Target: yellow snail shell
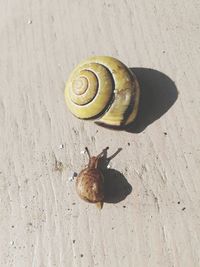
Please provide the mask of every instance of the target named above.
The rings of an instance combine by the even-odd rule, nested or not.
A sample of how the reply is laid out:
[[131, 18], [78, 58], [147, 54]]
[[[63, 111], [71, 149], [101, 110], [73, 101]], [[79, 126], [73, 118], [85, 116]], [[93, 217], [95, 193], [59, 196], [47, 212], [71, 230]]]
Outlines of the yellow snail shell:
[[139, 102], [140, 88], [136, 76], [121, 62], [113, 57], [103, 56], [94, 56], [80, 63], [72, 72], [66, 84], [65, 93], [65, 99], [68, 107], [72, 114], [81, 119], [93, 119], [100, 124], [104, 124], [110, 126], [122, 126], [130, 124], [136, 118]]

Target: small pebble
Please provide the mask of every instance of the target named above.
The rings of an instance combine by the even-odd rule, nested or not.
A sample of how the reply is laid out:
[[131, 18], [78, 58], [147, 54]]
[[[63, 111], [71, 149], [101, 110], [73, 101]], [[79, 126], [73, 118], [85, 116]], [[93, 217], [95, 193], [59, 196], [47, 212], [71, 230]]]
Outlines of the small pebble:
[[64, 147], [63, 143], [62, 145], [61, 143], [59, 146], [59, 149], [63, 149]]
[[62, 172], [64, 167], [62, 162], [56, 160], [55, 163], [55, 171], [57, 171]]
[[83, 257], [85, 255], [82, 254], [79, 256]]
[[75, 240], [73, 240], [73, 245], [75, 242]]
[[180, 204], [180, 201], [178, 201], [177, 204]]
[[123, 207], [124, 208], [126, 208], [125, 204]]
[[75, 172], [70, 172], [69, 176], [68, 177], [68, 181], [70, 181], [70, 182], [74, 180], [74, 179], [77, 175], [77, 173]]
[[107, 167], [109, 170], [111, 167], [111, 165], [108, 164]]
[[167, 135], [167, 132], [164, 132], [164, 135]]
[[28, 20], [27, 24], [32, 24], [32, 20]]
[[81, 150], [80, 154], [85, 154], [86, 152], [86, 150]]
[[128, 141], [128, 146], [130, 146], [130, 143]]
[[182, 210], [183, 211], [187, 208], [185, 207], [183, 207]]
[[74, 177], [72, 176], [67, 179], [71, 182], [72, 180], [73, 182]]
[[10, 245], [14, 245], [14, 241], [12, 241], [11, 240]]

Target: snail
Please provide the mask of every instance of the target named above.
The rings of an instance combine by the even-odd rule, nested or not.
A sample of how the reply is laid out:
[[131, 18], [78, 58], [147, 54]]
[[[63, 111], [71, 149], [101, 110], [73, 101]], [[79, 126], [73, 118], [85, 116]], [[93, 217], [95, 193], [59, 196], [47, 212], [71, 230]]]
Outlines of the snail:
[[132, 123], [135, 119], [138, 111], [140, 91], [139, 84], [135, 75], [121, 62], [115, 58], [107, 56], [94, 56], [80, 63], [72, 72], [67, 81], [65, 89], [65, 100], [69, 109], [73, 115], [81, 119], [93, 119], [97, 124], [114, 127], [122, 127]]
[[108, 147], [101, 152], [98, 156], [95, 156], [91, 157], [90, 153], [87, 147], [85, 149], [87, 153], [89, 158], [89, 162], [86, 168], [81, 171], [76, 180], [76, 190], [81, 199], [91, 203], [96, 203], [96, 206], [100, 209], [102, 209], [103, 205], [104, 197], [104, 178], [98, 164], [100, 159], [101, 159]]

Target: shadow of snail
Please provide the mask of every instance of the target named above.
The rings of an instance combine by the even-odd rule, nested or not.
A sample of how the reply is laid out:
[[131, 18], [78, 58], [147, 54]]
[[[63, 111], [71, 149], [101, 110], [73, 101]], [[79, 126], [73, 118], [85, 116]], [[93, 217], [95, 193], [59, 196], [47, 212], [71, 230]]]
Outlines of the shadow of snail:
[[118, 171], [114, 169], [108, 169], [104, 171], [103, 172], [105, 178], [104, 185], [104, 192], [105, 196], [104, 201], [106, 203], [117, 203], [125, 199], [132, 191], [132, 187], [128, 182], [124, 175]]
[[139, 133], [143, 131], [146, 127], [161, 117], [173, 106], [176, 101], [178, 97], [178, 92], [175, 83], [165, 74], [153, 69], [141, 68], [131, 68], [130, 70], [135, 73], [136, 76], [140, 85], [140, 100], [138, 114], [135, 120], [131, 124], [127, 126], [126, 131], [133, 133]]
[[100, 167], [104, 176], [104, 202], [107, 203], [117, 203], [124, 200], [132, 191], [132, 187], [127, 180], [123, 174], [115, 169], [107, 168], [109, 163], [122, 149], [120, 147], [112, 156], [108, 157], [107, 156], [107, 152], [106, 150], [104, 156], [101, 160], [100, 163]]

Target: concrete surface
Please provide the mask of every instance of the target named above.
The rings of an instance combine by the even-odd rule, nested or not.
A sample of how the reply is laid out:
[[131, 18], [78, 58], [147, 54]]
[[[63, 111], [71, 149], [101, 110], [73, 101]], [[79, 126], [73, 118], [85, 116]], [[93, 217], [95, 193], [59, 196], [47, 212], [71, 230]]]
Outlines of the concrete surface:
[[[1, 0], [0, 17], [0, 194], [0, 266], [33, 267], [69, 267], [73, 266], [84, 267], [102, 266], [161, 267], [196, 267], [200, 266], [200, 104], [199, 76], [200, 62], [200, 2], [196, 0], [189, 1], [167, 0], [121, 0], [117, 1], [85, 0]], [[136, 124], [128, 131], [112, 131], [98, 126], [91, 122], [84, 122], [75, 118], [68, 112], [64, 100], [65, 81], [73, 68], [81, 60], [93, 55], [107, 55], [117, 57], [136, 72], [142, 89], [142, 96], [139, 115]], [[116, 197], [105, 203], [102, 211], [80, 200], [75, 192], [74, 181], [69, 181], [69, 173], [73, 171], [79, 172], [87, 162], [87, 157], [80, 152], [87, 145], [94, 156], [109, 145], [108, 156], [123, 148], [110, 162], [110, 174], [116, 174]]]

